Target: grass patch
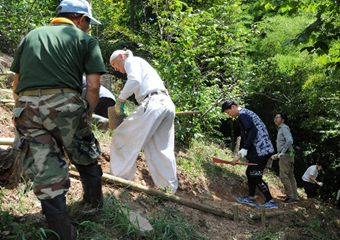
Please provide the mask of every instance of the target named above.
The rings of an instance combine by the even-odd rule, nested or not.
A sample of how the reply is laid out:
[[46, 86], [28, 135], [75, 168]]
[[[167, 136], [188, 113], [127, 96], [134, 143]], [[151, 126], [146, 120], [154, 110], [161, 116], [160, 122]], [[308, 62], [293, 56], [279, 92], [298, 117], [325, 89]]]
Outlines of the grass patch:
[[252, 235], [247, 239], [250, 240], [274, 240], [287, 239], [285, 238], [281, 238], [285, 236], [285, 233], [283, 232], [277, 232], [273, 233], [267, 230], [257, 233], [250, 234]]
[[[148, 219], [154, 230], [147, 232], [143, 232], [139, 227], [134, 225], [129, 221], [128, 214], [132, 209], [115, 197], [111, 195], [104, 202], [104, 207], [102, 215], [98, 218], [88, 214], [79, 209], [81, 204], [78, 202], [74, 202], [69, 205], [70, 214], [72, 223], [76, 226], [78, 232], [80, 233], [78, 239], [108, 240], [116, 239], [118, 235], [120, 239], [130, 240], [143, 239], [165, 239], [190, 239], [205, 240], [199, 234], [197, 229], [182, 217], [181, 213], [176, 208], [164, 206], [164, 210], [160, 211], [154, 211], [151, 217], [147, 216], [142, 216]], [[7, 204], [3, 211], [0, 211], [0, 232], [1, 239], [43, 239], [48, 240], [47, 233], [50, 232], [45, 221], [44, 217], [36, 220], [32, 220], [32, 216], [24, 215], [27, 209], [19, 207], [24, 203], [20, 200], [14, 203], [12, 208]]]
[[172, 207], [165, 207], [165, 212], [161, 213], [157, 212], [153, 215], [155, 216], [150, 221], [154, 229], [151, 235], [151, 239], [184, 239], [182, 240], [191, 239], [203, 240], [207, 238], [201, 237], [197, 232], [196, 228], [183, 218], [180, 212], [176, 208]]
[[235, 166], [224, 164], [213, 163], [213, 157], [219, 158], [230, 161], [232, 160], [234, 156], [230, 150], [223, 151], [213, 144], [200, 141], [194, 141], [191, 145], [185, 157], [178, 157], [177, 160], [179, 167], [190, 175], [190, 177], [195, 178], [203, 175], [210, 178], [228, 176], [237, 178], [245, 172], [245, 167], [240, 165]]
[[94, 134], [98, 141], [108, 143], [106, 142], [111, 142], [113, 133], [114, 133], [114, 130], [110, 129], [109, 129], [106, 131], [103, 130], [98, 127], [97, 125], [93, 124], [92, 125], [92, 129]]
[[153, 229], [152, 231], [142, 231], [139, 227], [134, 225], [129, 221], [128, 214], [133, 210], [128, 206], [115, 197], [111, 195], [105, 201], [103, 213], [98, 221], [92, 221], [84, 215], [81, 219], [75, 220], [78, 231], [82, 233], [79, 239], [93, 239], [108, 240], [115, 239], [118, 235], [120, 239], [130, 240], [141, 239], [148, 239], [152, 240], [161, 239], [180, 239], [190, 239], [205, 240], [198, 233], [196, 227], [192, 225], [182, 217], [181, 213], [175, 208], [164, 206], [163, 212], [155, 211], [151, 217], [143, 216], [148, 219]]

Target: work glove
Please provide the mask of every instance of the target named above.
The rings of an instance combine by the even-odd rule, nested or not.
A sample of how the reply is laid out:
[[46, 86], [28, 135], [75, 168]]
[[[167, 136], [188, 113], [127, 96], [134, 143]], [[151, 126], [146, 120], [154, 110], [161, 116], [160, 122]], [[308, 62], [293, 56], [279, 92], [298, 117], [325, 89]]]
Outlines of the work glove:
[[275, 154], [270, 157], [270, 160], [275, 160], [279, 158], [279, 153]]
[[247, 154], [248, 150], [243, 148], [238, 152], [238, 155], [242, 156], [240, 157], [242, 158], [247, 156]]
[[335, 203], [339, 203], [338, 202], [340, 198], [340, 190], [338, 190]]
[[323, 183], [321, 182], [316, 183], [321, 187], [323, 186]]
[[117, 115], [123, 118], [127, 116], [126, 115], [124, 112], [124, 106], [125, 102], [119, 99], [118, 99], [115, 105], [115, 111]]

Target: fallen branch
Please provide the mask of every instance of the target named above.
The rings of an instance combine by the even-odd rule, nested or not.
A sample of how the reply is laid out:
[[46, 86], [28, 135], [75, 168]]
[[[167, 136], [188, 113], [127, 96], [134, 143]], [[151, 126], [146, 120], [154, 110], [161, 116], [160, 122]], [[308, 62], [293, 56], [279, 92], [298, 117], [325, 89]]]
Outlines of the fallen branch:
[[[155, 196], [178, 203], [196, 209], [216, 215], [225, 217], [229, 219], [234, 220], [234, 215], [225, 211], [213, 208], [206, 205], [201, 204], [170, 194], [148, 187], [139, 184], [108, 174], [104, 173], [101, 179], [105, 181], [105, 182], [109, 182], [118, 184], [131, 189], [147, 193], [147, 194]], [[240, 216], [237, 218], [242, 221], [245, 221], [250, 222], [250, 220]], [[72, 165], [70, 169], [76, 171], [78, 170]]]
[[[299, 211], [298, 209], [292, 209], [294, 210], [284, 211], [280, 210], [282, 211], [269, 212], [265, 212], [265, 216], [266, 218], [269, 217], [273, 217], [285, 214], [291, 213], [295, 213]], [[260, 215], [256, 214], [250, 214], [250, 218], [254, 220], [261, 219], [261, 213]]]

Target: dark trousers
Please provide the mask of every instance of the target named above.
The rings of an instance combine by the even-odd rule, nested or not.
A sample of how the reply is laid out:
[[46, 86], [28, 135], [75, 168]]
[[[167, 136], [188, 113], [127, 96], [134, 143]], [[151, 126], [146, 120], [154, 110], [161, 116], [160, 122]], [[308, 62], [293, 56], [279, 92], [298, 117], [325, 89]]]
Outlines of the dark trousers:
[[307, 198], [312, 198], [317, 196], [316, 187], [315, 189], [315, 184], [313, 183], [308, 182], [304, 181], [303, 180], [303, 184], [306, 194], [307, 194]]
[[250, 164], [251, 163], [256, 163], [259, 165], [249, 166], [247, 167], [246, 173], [248, 180], [249, 196], [253, 197], [254, 195], [255, 197], [256, 186], [258, 187], [261, 192], [262, 192], [266, 199], [266, 201], [268, 201], [272, 200], [272, 196], [271, 195], [267, 184], [262, 179], [264, 170], [270, 155], [266, 155], [266, 156], [259, 157], [255, 159], [249, 159]]
[[104, 98], [99, 98], [99, 100], [94, 110], [94, 113], [103, 117], [108, 118], [108, 107], [114, 106], [115, 105], [115, 101], [113, 99], [109, 98], [108, 98], [102, 97]]

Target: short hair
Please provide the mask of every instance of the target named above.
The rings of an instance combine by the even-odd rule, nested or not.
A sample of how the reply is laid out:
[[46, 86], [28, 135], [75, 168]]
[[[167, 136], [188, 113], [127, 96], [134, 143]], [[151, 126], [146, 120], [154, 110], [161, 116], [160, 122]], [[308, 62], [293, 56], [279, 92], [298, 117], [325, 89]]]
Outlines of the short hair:
[[123, 55], [133, 56], [132, 52], [129, 50], [115, 50], [110, 57], [110, 64], [111, 62], [111, 61], [120, 55], [120, 54]]
[[[84, 14], [76, 13], [71, 13], [61, 12], [63, 13], [59, 13], [58, 12], [57, 17], [63, 17], [71, 20], [71, 21], [75, 19], [81, 18]], [[90, 18], [86, 16], [86, 19], [85, 19], [88, 24], [89, 22], [90, 24], [91, 20]]]
[[327, 170], [329, 166], [329, 164], [325, 162], [321, 162], [319, 165], [321, 166], [323, 170]]
[[226, 100], [222, 105], [222, 112], [224, 112], [226, 110], [231, 109], [231, 106], [234, 105], [238, 107], [239, 105], [240, 104], [236, 101], [232, 100]]
[[287, 123], [288, 119], [287, 114], [284, 112], [277, 112], [276, 115], [278, 114], [282, 117], [281, 118], [285, 120], [285, 123]]

